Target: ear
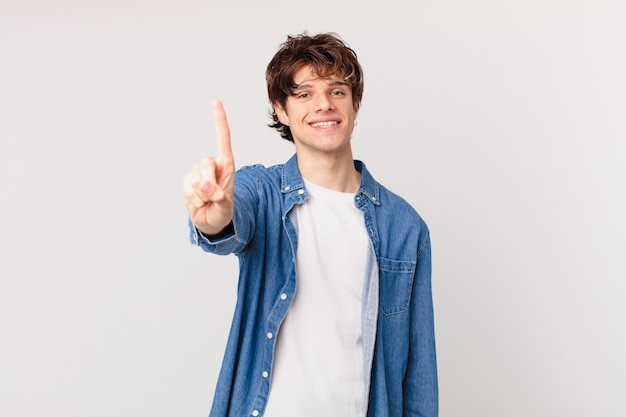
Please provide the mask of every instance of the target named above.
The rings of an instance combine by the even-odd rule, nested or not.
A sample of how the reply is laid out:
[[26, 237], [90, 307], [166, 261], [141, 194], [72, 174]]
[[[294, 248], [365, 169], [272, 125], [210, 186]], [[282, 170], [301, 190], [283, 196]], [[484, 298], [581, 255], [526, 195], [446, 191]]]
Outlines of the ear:
[[279, 121], [284, 125], [289, 126], [289, 118], [286, 111], [281, 105], [280, 103], [276, 102], [273, 105], [275, 111]]

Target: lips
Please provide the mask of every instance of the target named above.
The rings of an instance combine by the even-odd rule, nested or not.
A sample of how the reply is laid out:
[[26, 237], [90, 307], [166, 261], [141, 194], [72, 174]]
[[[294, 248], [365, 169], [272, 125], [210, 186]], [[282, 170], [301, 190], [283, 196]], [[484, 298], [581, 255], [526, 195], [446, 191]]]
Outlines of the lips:
[[329, 128], [338, 124], [338, 122], [336, 121], [322, 121], [320, 122], [315, 122], [310, 124], [312, 127], [317, 128]]

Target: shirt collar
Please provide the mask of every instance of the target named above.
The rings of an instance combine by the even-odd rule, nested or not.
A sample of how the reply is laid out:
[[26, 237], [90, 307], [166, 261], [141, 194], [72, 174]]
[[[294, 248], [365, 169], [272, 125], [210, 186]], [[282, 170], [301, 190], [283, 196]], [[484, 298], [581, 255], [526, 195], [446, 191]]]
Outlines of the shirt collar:
[[297, 154], [294, 154], [285, 164], [282, 174], [281, 183], [281, 193], [288, 193], [302, 189], [304, 189], [304, 185], [302, 177], [298, 167], [297, 160]]
[[376, 181], [371, 175], [362, 161], [354, 160], [355, 167], [361, 174], [361, 182], [359, 190], [356, 194], [361, 194], [365, 195], [376, 205], [380, 205], [380, 186]]

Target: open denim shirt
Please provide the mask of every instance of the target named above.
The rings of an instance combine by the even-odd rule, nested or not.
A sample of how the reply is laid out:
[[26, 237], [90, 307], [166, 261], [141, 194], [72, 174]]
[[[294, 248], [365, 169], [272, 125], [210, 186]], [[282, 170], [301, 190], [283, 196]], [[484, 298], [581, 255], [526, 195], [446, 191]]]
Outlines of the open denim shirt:
[[[355, 205], [362, 211], [375, 258], [368, 259], [368, 275], [365, 280], [362, 307], [362, 322], [366, 393], [369, 392], [367, 417], [434, 417], [438, 415], [438, 388], [431, 281], [431, 251], [428, 227], [416, 211], [404, 200], [375, 181], [361, 161], [355, 161], [355, 167], [362, 174], [360, 187], [355, 196]], [[297, 281], [295, 263], [298, 240], [295, 228], [289, 216], [295, 204], [302, 204], [308, 199], [295, 155], [283, 165], [267, 167], [257, 165], [240, 168], [236, 175], [233, 221], [225, 234], [210, 239], [203, 235], [190, 223], [190, 241], [206, 251], [223, 255], [233, 253], [239, 257], [240, 273], [234, 315], [211, 410], [210, 417], [262, 417], [268, 400], [276, 338], [281, 324], [295, 295]]]

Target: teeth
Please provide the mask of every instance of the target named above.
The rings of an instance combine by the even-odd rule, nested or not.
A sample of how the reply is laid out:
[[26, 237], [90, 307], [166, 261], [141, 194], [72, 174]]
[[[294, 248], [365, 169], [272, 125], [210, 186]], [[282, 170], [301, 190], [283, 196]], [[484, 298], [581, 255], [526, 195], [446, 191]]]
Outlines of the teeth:
[[312, 126], [316, 128], [328, 128], [337, 124], [338, 123], [334, 121], [330, 121], [328, 122], [321, 122], [313, 123]]

